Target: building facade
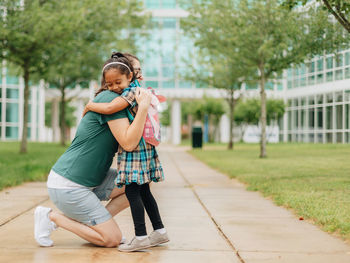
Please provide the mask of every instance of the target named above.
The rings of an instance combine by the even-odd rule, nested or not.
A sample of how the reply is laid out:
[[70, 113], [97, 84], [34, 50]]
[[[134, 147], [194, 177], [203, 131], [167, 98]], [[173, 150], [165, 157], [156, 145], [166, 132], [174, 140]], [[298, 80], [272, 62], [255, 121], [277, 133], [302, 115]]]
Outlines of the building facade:
[[[0, 86], [0, 141], [16, 141], [21, 139], [22, 135], [23, 116], [24, 94], [24, 83], [22, 78], [17, 76], [9, 70], [4, 60], [1, 65]], [[30, 89], [28, 124], [28, 139], [32, 141], [44, 141], [45, 115], [45, 90], [43, 82], [38, 85], [32, 85]]]
[[281, 128], [284, 142], [301, 142], [324, 143], [350, 143], [350, 49], [341, 51], [338, 55], [328, 55], [317, 57], [299, 67], [288, 69], [285, 74], [285, 82], [283, 96], [287, 106], [286, 111]]

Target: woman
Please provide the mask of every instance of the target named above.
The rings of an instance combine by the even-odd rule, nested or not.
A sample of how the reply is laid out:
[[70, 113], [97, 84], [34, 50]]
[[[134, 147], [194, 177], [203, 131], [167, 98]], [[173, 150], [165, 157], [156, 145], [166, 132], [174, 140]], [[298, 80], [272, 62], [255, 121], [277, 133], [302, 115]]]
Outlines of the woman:
[[[118, 148], [118, 143], [125, 149], [131, 151], [138, 145], [141, 137], [151, 96], [146, 90], [138, 89], [136, 97], [139, 109], [134, 121], [130, 126], [125, 110], [111, 115], [103, 115], [91, 112], [87, 113], [80, 122], [74, 139], [71, 145], [56, 163], [50, 173], [48, 180], [49, 196], [55, 204], [65, 215], [58, 213], [49, 208], [37, 207], [35, 211], [35, 240], [42, 246], [52, 246], [53, 242], [50, 238], [51, 232], [59, 226], [98, 246], [115, 247], [120, 243], [122, 236], [120, 229], [112, 217], [129, 205], [122, 190], [114, 188], [115, 171], [109, 169], [114, 155]], [[135, 78], [134, 68], [126, 58], [111, 58], [104, 64], [102, 79], [102, 86], [107, 85], [109, 90], [102, 91], [95, 99], [96, 102], [110, 102], [119, 95], [112, 91], [125, 89]], [[112, 199], [105, 208], [99, 201]]]

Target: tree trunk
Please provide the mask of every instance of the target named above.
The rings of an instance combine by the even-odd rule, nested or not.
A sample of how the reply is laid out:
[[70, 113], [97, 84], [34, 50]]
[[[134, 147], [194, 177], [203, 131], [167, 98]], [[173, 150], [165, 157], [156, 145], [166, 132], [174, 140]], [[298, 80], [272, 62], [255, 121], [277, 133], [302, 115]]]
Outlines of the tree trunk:
[[265, 74], [263, 66], [261, 66], [260, 68], [259, 66], [260, 74], [260, 86], [261, 106], [261, 115], [260, 119], [261, 127], [261, 131], [260, 150], [260, 158], [265, 158], [267, 157], [266, 150], [266, 101], [265, 82]]
[[234, 90], [233, 88], [229, 90], [229, 99], [228, 97], [229, 103], [229, 117], [230, 121], [229, 134], [229, 140], [228, 149], [231, 150], [234, 148], [233, 134], [234, 124], [234, 108], [235, 104], [234, 97]]
[[30, 94], [29, 85], [29, 76], [30, 76], [28, 67], [25, 66], [23, 69], [24, 75], [24, 85], [25, 83], [24, 92], [24, 102], [23, 119], [22, 128], [23, 126], [22, 133], [22, 138], [20, 148], [20, 153], [27, 153], [27, 144], [28, 128], [27, 124], [28, 124], [29, 100], [29, 92]]
[[65, 87], [62, 79], [60, 82], [61, 101], [60, 104], [60, 134], [61, 136], [60, 141], [62, 146], [65, 146], [66, 138], [66, 132], [65, 113]]

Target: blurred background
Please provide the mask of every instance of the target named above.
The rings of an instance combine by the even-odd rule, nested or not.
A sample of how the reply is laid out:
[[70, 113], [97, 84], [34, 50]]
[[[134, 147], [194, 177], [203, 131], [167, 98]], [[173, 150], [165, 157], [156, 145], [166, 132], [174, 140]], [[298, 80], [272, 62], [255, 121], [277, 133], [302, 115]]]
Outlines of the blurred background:
[[[131, 52], [141, 59], [144, 79], [142, 86], [154, 88], [169, 99], [160, 107], [163, 130], [163, 140], [176, 144], [191, 139], [193, 127], [201, 128], [204, 142], [261, 142], [261, 125], [266, 125], [265, 135], [268, 142], [350, 143], [350, 53], [347, 31], [315, 1], [304, 6], [287, 0], [282, 6], [280, 1], [256, 1], [256, 7], [250, 6], [249, 1], [182, 1], [176, 0], [55, 1], [0, 1], [2, 18], [1, 39], [2, 56], [0, 82], [0, 141], [17, 141], [27, 139], [31, 141], [66, 143], [73, 138], [85, 104], [94, 97], [94, 93], [99, 86], [101, 66], [112, 51]], [[260, 8], [260, 14], [275, 12], [274, 18], [277, 22], [279, 15], [285, 17], [285, 24], [276, 25], [290, 35], [271, 30], [273, 22], [266, 21], [265, 28], [271, 27], [270, 31], [262, 32], [262, 39], [269, 40], [271, 34], [278, 39], [255, 46], [248, 45], [260, 43], [254, 31], [250, 31], [243, 21], [253, 21], [258, 14], [252, 12], [253, 8]], [[265, 66], [264, 74], [250, 56], [264, 58]], [[299, 14], [305, 17], [314, 11], [312, 19], [295, 22]], [[263, 124], [261, 120], [262, 106], [266, 110]], [[267, 98], [262, 104], [262, 89]], [[24, 138], [24, 125], [28, 129]], [[277, 13], [275, 7], [282, 8]], [[284, 11], [292, 16], [286, 17]], [[287, 54], [291, 50], [295, 53]]]

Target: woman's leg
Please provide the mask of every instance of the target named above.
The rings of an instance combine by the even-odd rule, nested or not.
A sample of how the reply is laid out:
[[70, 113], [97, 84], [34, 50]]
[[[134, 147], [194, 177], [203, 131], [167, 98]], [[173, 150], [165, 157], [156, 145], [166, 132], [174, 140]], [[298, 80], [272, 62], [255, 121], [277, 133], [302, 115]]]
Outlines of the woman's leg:
[[145, 208], [150, 219], [152, 223], [153, 229], [155, 230], [164, 228], [159, 212], [157, 203], [152, 194], [150, 190], [149, 184], [144, 184], [140, 186], [140, 194]]
[[125, 192], [128, 200], [130, 204], [131, 211], [135, 229], [135, 235], [138, 236], [143, 236], [147, 235], [145, 223], [144, 211], [144, 207], [140, 194], [140, 187], [139, 185], [135, 183], [130, 183], [132, 184], [127, 185], [125, 189]]
[[93, 226], [88, 226], [79, 222], [69, 218], [64, 215], [57, 212], [52, 211], [49, 215], [50, 220], [54, 222], [56, 225], [74, 233], [84, 239], [94, 244], [99, 246], [110, 247], [114, 247], [118, 245], [122, 237], [121, 232], [118, 226], [114, 220], [110, 219], [107, 221], [97, 225]]
[[114, 188], [110, 196], [110, 201], [106, 206], [106, 208], [112, 216], [113, 217], [129, 206], [129, 202], [125, 194], [125, 186], [122, 188]]

